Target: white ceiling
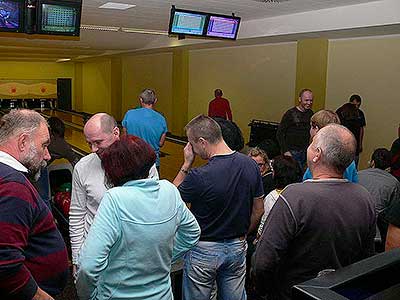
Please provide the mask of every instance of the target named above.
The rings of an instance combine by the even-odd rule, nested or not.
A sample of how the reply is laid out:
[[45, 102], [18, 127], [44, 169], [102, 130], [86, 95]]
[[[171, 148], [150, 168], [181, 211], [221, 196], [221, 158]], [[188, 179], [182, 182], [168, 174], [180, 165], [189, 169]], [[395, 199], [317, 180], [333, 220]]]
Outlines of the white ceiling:
[[[346, 30], [353, 28], [371, 27], [373, 33], [373, 28], [383, 25], [390, 26], [400, 24], [400, 9], [394, 13], [392, 7], [398, 8], [400, 0], [281, 0], [281, 3], [267, 3], [262, 0], [177, 0], [173, 1], [155, 0], [112, 0], [112, 2], [133, 4], [137, 6], [124, 11], [97, 8], [108, 1], [104, 0], [83, 0], [82, 18], [80, 23], [88, 25], [95, 25], [127, 27], [138, 29], [168, 31], [170, 9], [173, 4], [178, 8], [203, 11], [222, 14], [229, 14], [234, 13], [242, 18], [241, 28], [237, 42], [230, 42], [230, 45], [244, 43], [250, 38], [254, 43], [267, 42], [266, 37], [290, 36], [292, 40], [296, 40], [296, 34], [304, 34], [308, 32], [320, 32], [329, 31], [336, 32], [342, 28]], [[79, 57], [105, 55], [120, 52], [135, 51], [200, 43], [205, 41], [193, 40], [178, 41], [167, 36], [135, 33], [95, 31], [82, 29], [80, 41], [65, 41], [37, 39], [33, 35], [29, 39], [23, 38], [0, 37], [0, 55], [5, 59], [28, 59], [26, 52], [32, 53], [30, 57], [42, 58]], [[386, 32], [393, 33], [400, 33], [397, 25]], [[388, 8], [389, 12], [380, 14], [377, 8]], [[378, 14], [370, 17], [365, 16], [364, 11], [371, 14]], [[345, 24], [343, 28], [340, 24]]]

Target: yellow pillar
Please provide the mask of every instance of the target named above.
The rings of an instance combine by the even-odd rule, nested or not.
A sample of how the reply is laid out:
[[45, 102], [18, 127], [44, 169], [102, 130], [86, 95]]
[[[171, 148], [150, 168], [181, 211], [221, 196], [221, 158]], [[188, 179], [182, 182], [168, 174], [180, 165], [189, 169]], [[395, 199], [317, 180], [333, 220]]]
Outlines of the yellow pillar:
[[297, 96], [300, 90], [304, 88], [312, 89], [314, 98], [313, 111], [315, 112], [325, 107], [327, 73], [328, 51], [328, 39], [306, 39], [298, 41], [297, 46], [297, 57], [296, 80], [296, 88], [295, 95], [296, 93], [295, 105], [299, 104]]
[[188, 121], [188, 105], [189, 83], [189, 50], [174, 50], [173, 53], [172, 81], [172, 121], [170, 125], [169, 131], [176, 135], [180, 136], [184, 136], [184, 127]]

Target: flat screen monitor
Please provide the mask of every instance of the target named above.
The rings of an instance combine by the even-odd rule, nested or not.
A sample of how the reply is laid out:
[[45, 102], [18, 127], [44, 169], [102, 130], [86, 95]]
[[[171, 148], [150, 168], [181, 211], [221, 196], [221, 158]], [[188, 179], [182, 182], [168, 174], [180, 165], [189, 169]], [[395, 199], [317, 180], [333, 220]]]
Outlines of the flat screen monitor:
[[187, 35], [198, 36], [203, 36], [206, 26], [207, 14], [201, 12], [187, 11], [189, 10], [172, 9], [171, 12], [169, 31], [169, 34]]
[[80, 25], [81, 9], [82, 5], [81, 1], [68, 1], [39, 0], [37, 7], [38, 11], [37, 16], [37, 33], [45, 34], [49, 34], [73, 36], [79, 36], [80, 32]]
[[210, 14], [209, 19], [206, 35], [208, 37], [212, 37], [224, 39], [228, 39], [235, 40], [237, 37], [240, 21], [240, 17], [226, 16], [214, 15]]
[[23, 26], [23, 21], [24, 1], [14, 0], [0, 0], [0, 31], [11, 32], [22, 32], [24, 27]]
[[292, 298], [300, 300], [363, 300], [396, 300], [400, 299], [400, 278], [398, 275], [400, 271], [400, 249], [396, 249], [391, 251], [382, 253], [363, 260], [323, 276], [315, 278], [297, 285], [293, 289]]

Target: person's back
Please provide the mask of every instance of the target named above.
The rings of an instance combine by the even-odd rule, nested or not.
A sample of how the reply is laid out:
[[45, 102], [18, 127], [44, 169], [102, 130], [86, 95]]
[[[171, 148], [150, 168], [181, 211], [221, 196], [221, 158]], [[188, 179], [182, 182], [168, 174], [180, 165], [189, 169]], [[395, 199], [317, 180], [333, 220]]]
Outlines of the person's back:
[[165, 141], [167, 130], [167, 124], [164, 116], [154, 110], [155, 105], [158, 100], [154, 91], [150, 89], [144, 89], [139, 97], [141, 108], [129, 110], [125, 115], [122, 121], [123, 132], [132, 135], [137, 136], [145, 140], [153, 148], [156, 153], [156, 165], [159, 169], [160, 163], [160, 147], [162, 147]]
[[161, 135], [166, 131], [166, 125], [165, 118], [159, 113], [151, 109], [147, 108], [140, 108], [138, 109], [133, 109], [128, 111], [125, 116], [123, 121], [123, 125], [127, 130], [128, 134], [137, 136], [142, 138], [151, 145], [154, 150], [159, 153], [159, 143]]
[[400, 184], [395, 177], [385, 170], [381, 170], [377, 168], [369, 168], [358, 172], [359, 179], [359, 183], [367, 189], [371, 194], [377, 209], [377, 213], [381, 213], [386, 208], [390, 205], [390, 200], [394, 200], [392, 196], [393, 190], [398, 186], [400, 186]]
[[388, 149], [382, 148], [378, 148], [372, 154], [370, 162], [370, 168], [363, 170], [359, 172], [359, 183], [367, 189], [372, 196], [375, 206], [377, 217], [378, 217], [377, 222], [383, 244], [385, 243], [388, 225], [388, 224], [385, 220], [385, 214], [388, 209], [394, 205], [394, 203], [400, 201], [400, 184], [395, 177], [388, 172], [391, 164], [392, 154]]
[[[116, 187], [107, 191], [98, 212], [102, 219], [108, 219], [112, 225], [110, 235], [118, 235], [110, 251], [107, 267], [99, 279], [97, 299], [172, 299], [172, 293], [169, 273], [173, 255], [174, 240], [177, 228], [180, 224], [184, 205], [175, 186], [165, 180], [142, 179], [129, 182], [122, 187]], [[86, 257], [82, 257], [81, 261], [86, 264], [91, 252], [85, 249]], [[96, 233], [99, 224], [94, 223], [91, 229]], [[97, 238], [89, 234], [88, 239]]]
[[[303, 183], [290, 185], [282, 192], [270, 214], [265, 226], [266, 231], [259, 243], [261, 248], [263, 243], [276, 242], [275, 246], [278, 250], [283, 243], [289, 243], [282, 262], [279, 269], [275, 272], [273, 277], [276, 299], [290, 299], [290, 290], [293, 285], [308, 280], [317, 276], [318, 272], [324, 269], [337, 269], [365, 258], [373, 254], [373, 245], [375, 233], [375, 218], [374, 207], [370, 196], [366, 190], [360, 186], [341, 179], [333, 180], [326, 180], [308, 181]], [[270, 257], [275, 255], [275, 251], [259, 252], [259, 259], [267, 264]], [[281, 218], [290, 227], [289, 231], [277, 229], [283, 226]]]
[[232, 114], [229, 101], [227, 99], [223, 98], [222, 97], [223, 93], [221, 89], [216, 89], [214, 92], [215, 98], [209, 103], [208, 114], [209, 117], [218, 117], [223, 119], [232, 121]]

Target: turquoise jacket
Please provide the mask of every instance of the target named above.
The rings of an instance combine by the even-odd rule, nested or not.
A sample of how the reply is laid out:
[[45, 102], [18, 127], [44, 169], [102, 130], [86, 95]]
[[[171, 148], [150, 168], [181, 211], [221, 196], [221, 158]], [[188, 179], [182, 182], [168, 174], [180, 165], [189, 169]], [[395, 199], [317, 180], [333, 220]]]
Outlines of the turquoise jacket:
[[178, 191], [174, 185], [165, 180], [144, 179], [129, 182], [120, 187], [116, 187], [107, 191], [100, 205], [95, 218], [79, 256], [79, 269], [76, 285], [78, 293], [80, 299], [125, 299], [168, 300], [173, 299], [170, 278], [171, 263], [182, 257], [189, 250], [197, 244], [200, 234], [200, 228], [197, 222], [182, 200]]
[[[357, 170], [356, 166], [355, 161], [351, 161], [353, 162], [348, 166], [343, 174], [343, 178], [348, 180], [349, 181], [354, 183], [358, 183], [359, 182]], [[307, 168], [303, 176], [303, 181], [304, 181], [308, 179], [312, 179], [312, 175], [310, 170], [311, 169]]]

